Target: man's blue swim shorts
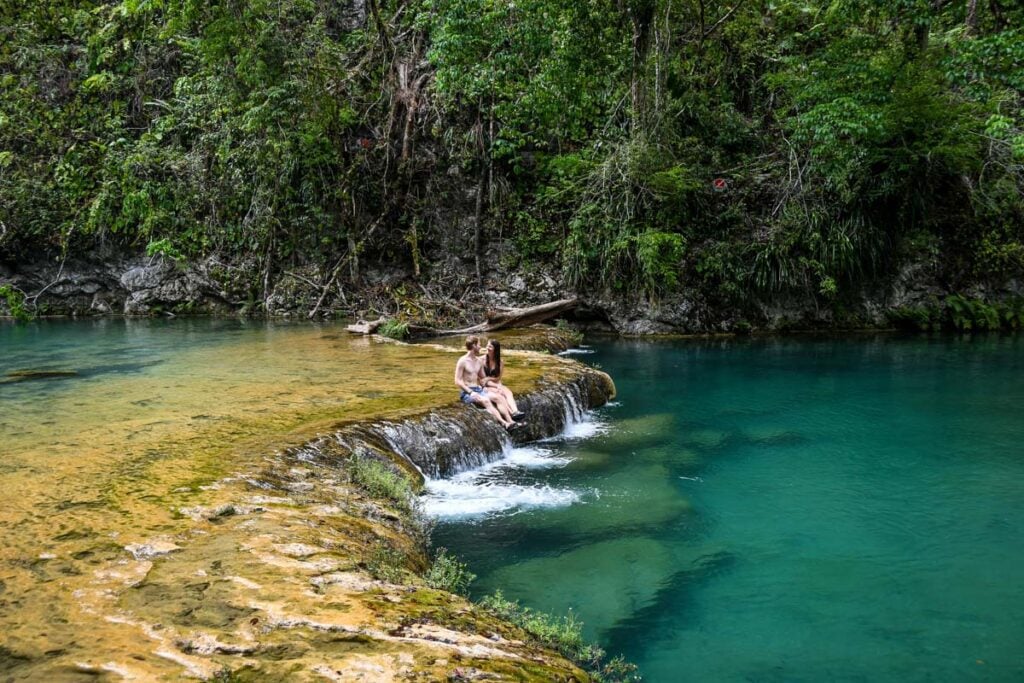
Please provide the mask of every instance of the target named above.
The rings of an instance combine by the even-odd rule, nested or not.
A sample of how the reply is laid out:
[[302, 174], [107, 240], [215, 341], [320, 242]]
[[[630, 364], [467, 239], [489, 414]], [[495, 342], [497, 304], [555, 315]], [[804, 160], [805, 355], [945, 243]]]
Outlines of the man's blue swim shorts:
[[[463, 403], [470, 404], [474, 403], [471, 393], [463, 390], [460, 395], [460, 399]], [[484, 391], [482, 387], [476, 386], [471, 386], [470, 388], [472, 392], [478, 394], [483, 395]]]

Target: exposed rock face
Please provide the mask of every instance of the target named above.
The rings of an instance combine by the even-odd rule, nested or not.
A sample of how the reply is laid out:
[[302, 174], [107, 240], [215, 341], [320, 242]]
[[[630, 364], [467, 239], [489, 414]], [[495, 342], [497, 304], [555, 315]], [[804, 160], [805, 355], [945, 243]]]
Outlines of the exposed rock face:
[[26, 293], [36, 306], [39, 313], [47, 315], [147, 315], [178, 312], [229, 313], [238, 308], [240, 302], [232, 301], [223, 284], [214, 277], [216, 262], [211, 260], [189, 265], [180, 265], [164, 257], [149, 258], [141, 256], [134, 258], [99, 258], [87, 261], [43, 262], [7, 268], [6, 276], [0, 272], [0, 281], [10, 282]]
[[[801, 294], [779, 295], [741, 307], [705, 300], [700, 292], [692, 289], [654, 299], [643, 294], [606, 291], [571, 291], [555, 272], [536, 267], [527, 272], [507, 271], [495, 265], [484, 275], [484, 287], [477, 286], [469, 265], [451, 252], [433, 258], [432, 277], [453, 285], [425, 285], [441, 288], [443, 297], [460, 300], [455, 308], [481, 314], [487, 307], [523, 307], [575, 296], [581, 301], [574, 320], [583, 327], [634, 335], [695, 333], [700, 334], [803, 328], [886, 326], [888, 312], [903, 307], [928, 305], [956, 293], [998, 300], [1024, 293], [1024, 285], [1014, 280], [997, 287], [979, 285], [966, 292], [955, 292], [943, 281], [935, 264], [924, 261], [906, 264], [887, 282], [874, 284], [837, 308]], [[397, 264], [365, 264], [361, 288], [338, 284], [322, 289], [329, 276], [313, 266], [298, 267], [269, 279], [267, 291], [254, 291], [252, 282], [261, 280], [257, 263], [223, 264], [212, 258], [182, 265], [166, 258], [108, 256], [85, 260], [0, 266], [0, 284], [11, 284], [26, 293], [36, 312], [46, 315], [143, 315], [189, 313], [246, 314], [254, 305], [273, 316], [305, 318], [314, 308], [320, 316], [358, 313], [381, 303], [373, 298], [408, 281], [410, 274]], [[502, 262], [496, 249], [484, 260], [491, 265]], [[0, 299], [0, 315], [6, 313], [5, 302]]]

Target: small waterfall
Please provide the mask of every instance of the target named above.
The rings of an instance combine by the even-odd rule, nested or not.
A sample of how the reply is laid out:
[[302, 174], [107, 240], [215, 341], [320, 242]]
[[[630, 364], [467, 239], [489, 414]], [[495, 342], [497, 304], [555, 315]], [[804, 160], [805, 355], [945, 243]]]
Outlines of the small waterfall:
[[526, 424], [510, 434], [484, 410], [460, 404], [453, 405], [402, 420], [381, 420], [342, 426], [334, 433], [288, 451], [290, 456], [301, 460], [340, 464], [350, 453], [389, 461], [412, 474], [428, 480], [447, 478], [510, 457], [518, 446], [567, 433], [567, 428], [584, 423], [587, 410], [605, 404], [614, 394], [614, 386], [606, 374], [583, 367], [576, 376], [563, 381], [546, 383], [534, 391], [521, 397], [518, 403], [527, 415]]
[[453, 416], [433, 414], [417, 421], [387, 422], [377, 423], [374, 428], [396, 453], [412, 462], [426, 477], [435, 478], [478, 467], [499, 458], [512, 447], [512, 442], [505, 430], [484, 411], [467, 407], [468, 415]]
[[566, 426], [581, 420], [585, 412], [582, 403], [582, 398], [580, 389], [576, 384], [572, 384], [568, 388], [564, 395], [565, 411], [565, 422]]
[[521, 404], [529, 403], [527, 411], [531, 424], [531, 439], [540, 439], [539, 443], [507, 447], [501, 454], [492, 454], [488, 462], [468, 470], [463, 470], [441, 479], [431, 478], [426, 481], [425, 511], [430, 517], [448, 519], [461, 518], [543, 507], [564, 507], [578, 502], [583, 494], [574, 490], [545, 484], [524, 482], [519, 475], [510, 472], [561, 467], [570, 461], [555, 454], [558, 447], [545, 445], [545, 441], [586, 438], [602, 430], [604, 425], [589, 413], [592, 386], [581, 380], [543, 388], [522, 399]]
[[532, 470], [564, 466], [569, 460], [555, 455], [550, 449], [538, 446], [510, 448], [501, 459], [472, 470], [461, 472], [449, 478], [427, 480], [424, 510], [431, 517], [452, 519], [527, 508], [562, 507], [573, 504], [580, 499], [580, 493], [569, 489], [510, 481], [502, 472], [509, 470]]

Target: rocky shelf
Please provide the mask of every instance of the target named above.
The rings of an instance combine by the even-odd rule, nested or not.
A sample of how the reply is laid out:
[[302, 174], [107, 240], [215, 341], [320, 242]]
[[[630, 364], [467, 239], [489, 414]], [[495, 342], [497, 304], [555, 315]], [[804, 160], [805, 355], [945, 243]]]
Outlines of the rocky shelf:
[[[169, 679], [183, 676], [208, 680], [334, 680], [338, 681], [451, 680], [587, 681], [590, 676], [576, 664], [484, 608], [429, 581], [428, 524], [415, 499], [425, 477], [440, 477], [498, 458], [513, 442], [487, 413], [454, 402], [450, 405], [407, 412], [399, 416], [341, 423], [299, 447], [288, 448], [262, 460], [262, 465], [197, 488], [175, 512], [184, 524], [168, 536], [120, 541], [123, 549], [114, 560], [99, 563], [86, 588], [76, 592], [78, 615], [72, 615], [105, 642], [102, 658], [68, 661], [44, 652], [16, 652], [25, 670], [43, 677], [116, 674], [124, 678]], [[615, 395], [613, 380], [603, 373], [566, 358], [521, 351], [532, 370], [532, 390], [522, 392], [521, 403], [529, 414], [529, 425], [517, 434], [516, 443], [556, 435], [587, 410], [602, 405]], [[391, 485], [377, 486], [382, 475]]]

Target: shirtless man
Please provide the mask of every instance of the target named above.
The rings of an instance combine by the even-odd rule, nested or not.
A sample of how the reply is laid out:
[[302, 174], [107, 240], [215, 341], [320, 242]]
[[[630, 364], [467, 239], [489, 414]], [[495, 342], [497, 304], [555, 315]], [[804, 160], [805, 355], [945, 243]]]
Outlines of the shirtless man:
[[492, 398], [487, 395], [481, 385], [484, 376], [483, 359], [479, 354], [479, 339], [475, 336], [468, 336], [465, 343], [467, 353], [460, 358], [456, 366], [454, 379], [456, 384], [461, 390], [460, 399], [463, 403], [479, 405], [484, 408], [493, 416], [500, 421], [506, 429], [512, 429], [520, 425], [511, 419], [506, 402], [496, 397]]

